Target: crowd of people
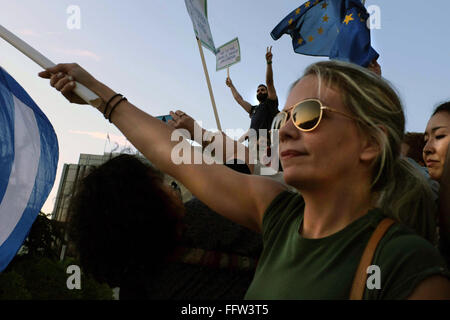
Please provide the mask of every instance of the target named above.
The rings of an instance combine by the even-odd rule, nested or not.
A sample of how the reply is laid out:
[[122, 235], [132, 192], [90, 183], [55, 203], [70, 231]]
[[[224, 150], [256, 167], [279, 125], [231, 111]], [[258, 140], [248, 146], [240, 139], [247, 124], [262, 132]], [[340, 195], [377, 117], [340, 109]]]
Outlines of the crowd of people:
[[[269, 48], [266, 53], [267, 71], [266, 84], [257, 87], [259, 106], [252, 106], [241, 97], [228, 77], [226, 81], [236, 101], [251, 115], [251, 127], [278, 133], [278, 150], [272, 149], [279, 157], [282, 169], [275, 177], [258, 175], [246, 147], [243, 159], [225, 149], [221, 155], [224, 164], [172, 163], [170, 154], [177, 142], [171, 141], [172, 131], [182, 128], [192, 133], [197, 123], [181, 110], [171, 112], [173, 120], [165, 123], [146, 113], [93, 77], [77, 64], [60, 64], [39, 74], [71, 102], [84, 103], [74, 94], [75, 80], [92, 90], [105, 102], [98, 108], [155, 167], [146, 165], [131, 156], [119, 156], [102, 165], [86, 177], [71, 202], [72, 234], [77, 243], [82, 267], [99, 279], [119, 288], [122, 299], [450, 299], [450, 102], [438, 105], [422, 134], [405, 134], [405, 115], [399, 97], [388, 82], [381, 77], [381, 69], [375, 60], [366, 68], [340, 61], [322, 61], [309, 66], [302, 77], [294, 82], [283, 109], [280, 113], [272, 74], [272, 54]], [[359, 267], [374, 243], [368, 262], [381, 272], [381, 286], [358, 288], [358, 279], [367, 279], [368, 273]], [[195, 198], [183, 204], [171, 188], [163, 183], [161, 171], [173, 177], [190, 190]], [[195, 147], [184, 141], [193, 158], [208, 145], [199, 140], [201, 147]], [[241, 144], [219, 131], [221, 138], [235, 146]], [[373, 234], [380, 234], [379, 241], [374, 242]]]

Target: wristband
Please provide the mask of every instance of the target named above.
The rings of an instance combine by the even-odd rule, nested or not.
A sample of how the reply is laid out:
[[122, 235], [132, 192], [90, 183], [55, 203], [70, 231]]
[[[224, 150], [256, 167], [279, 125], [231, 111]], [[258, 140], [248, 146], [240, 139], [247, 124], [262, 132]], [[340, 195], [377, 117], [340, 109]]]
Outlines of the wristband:
[[111, 116], [116, 107], [123, 101], [127, 101], [127, 98], [126, 97], [122, 97], [111, 109], [111, 110], [108, 116], [108, 119], [111, 124], [112, 120], [111, 122]]
[[108, 117], [106, 116], [109, 103], [112, 102], [113, 99], [118, 96], [123, 96], [120, 94], [116, 94], [114, 95], [109, 99], [105, 105], [105, 108], [103, 114], [105, 119], [108, 119]]
[[268, 65], [272, 64], [272, 61], [268, 62], [270, 61], [267, 61], [267, 64], [270, 64]]

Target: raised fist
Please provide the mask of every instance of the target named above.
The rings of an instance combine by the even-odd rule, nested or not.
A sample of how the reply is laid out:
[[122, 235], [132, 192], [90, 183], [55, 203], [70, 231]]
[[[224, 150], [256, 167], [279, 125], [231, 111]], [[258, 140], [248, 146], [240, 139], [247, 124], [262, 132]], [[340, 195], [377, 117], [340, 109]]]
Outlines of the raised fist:
[[231, 80], [228, 76], [226, 79], [226, 84], [228, 87], [232, 87], [233, 85]]

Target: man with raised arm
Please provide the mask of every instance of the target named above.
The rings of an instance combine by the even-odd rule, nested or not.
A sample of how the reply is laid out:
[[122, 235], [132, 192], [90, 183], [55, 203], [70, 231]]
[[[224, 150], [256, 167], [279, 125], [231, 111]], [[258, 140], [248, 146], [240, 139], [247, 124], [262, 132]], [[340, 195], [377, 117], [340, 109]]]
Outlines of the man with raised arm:
[[225, 83], [230, 88], [233, 95], [238, 104], [242, 106], [244, 110], [248, 112], [251, 119], [250, 129], [256, 130], [259, 139], [259, 129], [265, 129], [268, 131], [275, 115], [279, 112], [278, 107], [278, 98], [274, 86], [272, 66], [272, 53], [271, 51], [272, 47], [268, 47], [266, 54], [267, 69], [266, 74], [266, 85], [262, 84], [259, 85], [256, 92], [259, 105], [253, 106], [248, 102], [244, 100], [234, 86], [230, 78], [228, 76]]

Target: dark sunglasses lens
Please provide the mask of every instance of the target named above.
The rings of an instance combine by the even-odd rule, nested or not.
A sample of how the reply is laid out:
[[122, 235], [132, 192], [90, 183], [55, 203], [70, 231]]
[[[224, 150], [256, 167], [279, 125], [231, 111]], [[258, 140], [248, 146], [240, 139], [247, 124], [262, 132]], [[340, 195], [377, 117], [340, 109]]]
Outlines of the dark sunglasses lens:
[[302, 129], [307, 130], [314, 128], [317, 124], [320, 118], [321, 107], [318, 101], [304, 101], [297, 105], [294, 109], [292, 113], [293, 121], [296, 126]]

